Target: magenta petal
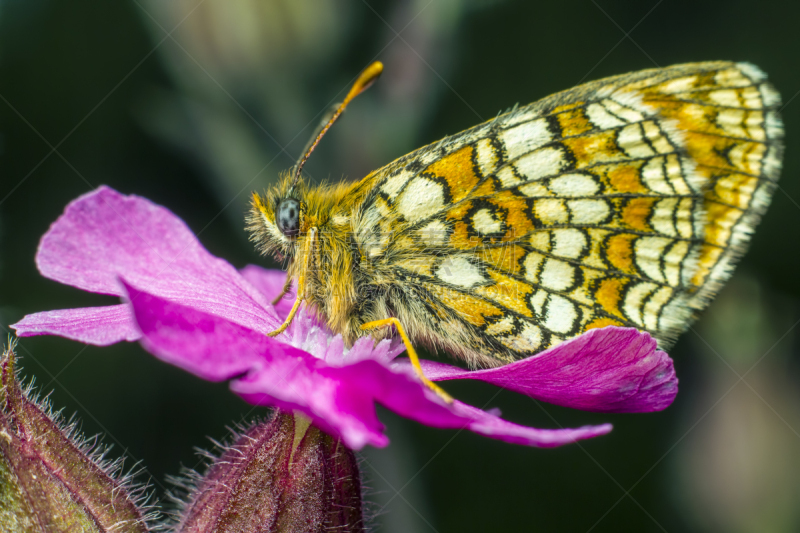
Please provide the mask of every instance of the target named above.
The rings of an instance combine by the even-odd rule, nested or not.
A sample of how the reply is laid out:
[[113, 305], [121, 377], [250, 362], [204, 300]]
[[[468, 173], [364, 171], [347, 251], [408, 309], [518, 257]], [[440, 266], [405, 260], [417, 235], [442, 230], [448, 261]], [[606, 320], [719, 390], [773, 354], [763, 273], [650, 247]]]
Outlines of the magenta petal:
[[25, 316], [21, 321], [11, 326], [19, 337], [42, 335], [56, 335], [93, 345], [106, 346], [117, 342], [138, 340], [141, 336], [134, 319], [130, 308], [126, 303], [112, 306], [57, 310], [37, 313]]
[[281, 323], [268, 300], [245, 280], [230, 264], [206, 251], [185, 223], [167, 209], [138, 196], [126, 196], [103, 186], [69, 203], [63, 214], [42, 238], [36, 258], [41, 273], [48, 278], [89, 291], [117, 295], [123, 295], [117, 279], [122, 277], [140, 289], [173, 301], [223, 317], [254, 330], [265, 333], [273, 330]]
[[[662, 410], [671, 404], [677, 393], [677, 380], [671, 358], [664, 352], [657, 349], [655, 340], [648, 334], [632, 328], [608, 327], [595, 329], [534, 356], [501, 367], [475, 371], [467, 371], [444, 364], [427, 361], [422, 362], [425, 373], [431, 380], [474, 379], [483, 381], [554, 404], [590, 411], [603, 412], [648, 412]], [[408, 365], [407, 361], [395, 364]]]
[[612, 430], [612, 425], [607, 423], [595, 426], [585, 426], [577, 428], [549, 429], [539, 429], [522, 426], [505, 421], [492, 413], [483, 411], [477, 408], [455, 400], [454, 405], [456, 411], [463, 416], [469, 416], [472, 420], [468, 427], [472, 432], [499, 439], [505, 442], [542, 447], [554, 447], [606, 434]]
[[123, 280], [123, 284], [128, 294], [138, 326], [142, 333], [142, 345], [159, 358], [209, 381], [221, 381], [261, 368], [266, 364], [264, 353], [274, 358], [304, 357], [309, 354], [223, 318], [150, 294], [132, 286]]
[[[240, 272], [243, 277], [269, 300], [270, 302], [280, 294], [283, 289], [287, 275], [287, 273], [281, 270], [268, 269], [252, 264], [244, 267]], [[296, 289], [296, 283], [293, 283], [290, 292], [285, 295], [274, 307], [280, 318], [283, 319], [287, 316], [297, 296]]]
[[358, 449], [367, 444], [384, 447], [389, 442], [375, 413], [375, 402], [380, 403], [404, 416], [435, 427], [466, 429], [504, 441], [537, 446], [554, 446], [606, 433], [611, 429], [609, 425], [572, 429], [544, 430], [524, 427], [504, 421], [493, 415], [460, 403], [446, 404], [427, 388], [413, 375], [402, 369], [392, 369], [373, 359], [363, 359], [351, 365], [330, 366], [308, 353], [217, 316], [184, 306], [141, 291], [125, 283], [143, 337], [142, 344], [158, 357], [208, 380], [232, 379], [231, 388], [251, 403], [276, 406], [305, 413], [321, 428], [342, 439], [349, 448]]
[[383, 446], [389, 442], [383, 434], [383, 427], [376, 418], [372, 403], [359, 405], [359, 414], [354, 416], [353, 412], [341, 413], [325, 408], [332, 396], [336, 396], [337, 382], [322, 375], [318, 369], [327, 365], [306, 352], [219, 317], [149, 294], [123, 282], [131, 300], [136, 320], [143, 334], [142, 343], [146, 349], [161, 359], [208, 380], [217, 381], [245, 375], [231, 383], [232, 388], [239, 393], [237, 385], [245, 381], [250, 382], [249, 396], [242, 394], [254, 403], [276, 406], [305, 413], [321, 427], [329, 430], [334, 435], [349, 435], [349, 440], [360, 447], [367, 443]]
[[276, 406], [286, 410], [300, 411], [313, 420], [316, 425], [331, 434], [341, 438], [349, 448], [358, 450], [367, 444], [379, 447], [386, 446], [389, 442], [384, 433], [384, 427], [377, 418], [373, 399], [354, 389], [351, 383], [344, 381], [322, 361], [304, 352], [305, 357], [298, 357], [294, 359], [270, 357], [269, 363], [260, 370], [231, 382], [231, 389], [249, 402], [258, 405]]
[[[427, 425], [440, 428], [465, 429], [506, 442], [542, 447], [553, 447], [608, 433], [612, 429], [610, 424], [572, 429], [539, 429], [522, 426], [505, 421], [494, 415], [457, 401], [447, 405], [426, 387], [414, 376], [403, 371], [392, 370], [373, 360], [363, 360], [354, 364], [342, 367], [329, 367], [320, 361], [314, 370], [304, 363], [284, 365], [279, 373], [265, 369], [232, 382], [231, 388], [251, 403], [269, 405], [277, 404], [284, 408], [299, 409], [308, 415], [323, 429], [342, 438], [348, 448], [359, 449], [366, 444], [385, 446], [389, 442], [383, 434], [383, 427], [375, 416], [374, 403], [379, 403], [405, 417]], [[288, 387], [300, 402], [286, 404]]]
[[433, 427], [456, 429], [465, 429], [506, 442], [541, 447], [554, 447], [597, 436], [610, 432], [612, 428], [610, 424], [572, 429], [540, 429], [522, 426], [501, 419], [497, 416], [458, 401], [448, 405], [420, 382], [412, 372], [388, 368], [373, 361], [365, 361], [353, 365], [331, 369], [326, 372], [335, 373], [340, 381], [349, 383], [354, 393], [367, 396], [402, 416]]

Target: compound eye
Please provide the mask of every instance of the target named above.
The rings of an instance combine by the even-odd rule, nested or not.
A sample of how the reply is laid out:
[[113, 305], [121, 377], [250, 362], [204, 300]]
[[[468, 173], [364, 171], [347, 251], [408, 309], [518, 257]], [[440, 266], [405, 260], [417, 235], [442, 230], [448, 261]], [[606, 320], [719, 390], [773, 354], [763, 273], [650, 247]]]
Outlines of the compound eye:
[[293, 237], [298, 234], [300, 224], [299, 220], [300, 212], [300, 205], [298, 201], [292, 198], [288, 198], [282, 200], [279, 204], [277, 212], [277, 226], [282, 233], [288, 237]]

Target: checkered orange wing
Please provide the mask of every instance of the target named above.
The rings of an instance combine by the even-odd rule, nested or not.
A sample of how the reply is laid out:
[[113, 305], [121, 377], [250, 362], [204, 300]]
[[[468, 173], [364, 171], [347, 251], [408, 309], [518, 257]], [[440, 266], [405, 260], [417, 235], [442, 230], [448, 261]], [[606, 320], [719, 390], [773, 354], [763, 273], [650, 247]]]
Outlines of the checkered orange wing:
[[352, 189], [352, 198], [363, 198], [354, 225], [363, 266], [372, 270], [364, 279], [391, 290], [377, 291], [381, 304], [405, 324], [412, 337], [459, 354], [475, 365], [503, 363], [533, 354], [592, 328], [613, 325], [631, 326], [651, 332], [664, 347], [683, 331], [729, 276], [771, 198], [780, 169], [782, 128], [778, 112], [779, 96], [756, 66], [710, 61], [649, 70], [603, 79], [562, 92], [420, 149], [371, 174]]

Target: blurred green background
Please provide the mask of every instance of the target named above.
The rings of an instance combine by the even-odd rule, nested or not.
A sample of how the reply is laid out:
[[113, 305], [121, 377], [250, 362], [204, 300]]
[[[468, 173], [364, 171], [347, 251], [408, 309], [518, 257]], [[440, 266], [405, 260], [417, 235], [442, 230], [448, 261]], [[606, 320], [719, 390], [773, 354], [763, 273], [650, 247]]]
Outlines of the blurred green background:
[[[475, 383], [448, 385], [449, 392], [474, 405], [501, 408], [507, 419], [544, 428], [611, 421], [616, 428], [609, 436], [549, 451], [503, 444], [465, 432], [433, 430], [382, 412], [393, 445], [362, 453], [373, 525], [382, 532], [553, 531], [678, 531], [787, 532], [800, 530], [800, 375], [797, 340], [800, 288], [800, 158], [792, 147], [800, 127], [799, 3], [784, 1], [624, 1], [427, 0], [371, 2], [316, 0], [129, 0], [110, 2], [35, 0], [0, 0], [0, 324], [5, 328], [32, 311], [113, 303], [111, 298], [89, 294], [40, 278], [33, 261], [38, 240], [70, 200], [102, 184], [164, 204], [185, 220], [211, 252], [241, 267], [248, 263], [272, 264], [254, 252], [242, 227], [249, 191], [266, 187], [296, 159], [323, 113], [343, 96], [356, 74], [375, 58], [385, 62], [385, 76], [350, 108], [305, 167], [314, 180], [356, 179], [412, 149], [495, 116], [497, 112], [600, 77], [675, 63], [718, 59], [749, 60], [764, 69], [783, 96], [787, 147], [781, 186], [736, 275], [705, 314], [671, 351], [680, 380], [680, 396], [666, 412], [643, 415], [599, 415], [558, 408]], [[24, 370], [65, 414], [77, 413], [87, 434], [98, 433], [132, 464], [139, 461], [159, 497], [169, 488], [166, 476], [200, 464], [192, 447], [210, 447], [207, 436], [224, 440], [228, 426], [266, 412], [244, 404], [221, 384], [208, 384], [155, 360], [134, 343], [97, 349], [59, 338], [24, 338], [19, 349]]]

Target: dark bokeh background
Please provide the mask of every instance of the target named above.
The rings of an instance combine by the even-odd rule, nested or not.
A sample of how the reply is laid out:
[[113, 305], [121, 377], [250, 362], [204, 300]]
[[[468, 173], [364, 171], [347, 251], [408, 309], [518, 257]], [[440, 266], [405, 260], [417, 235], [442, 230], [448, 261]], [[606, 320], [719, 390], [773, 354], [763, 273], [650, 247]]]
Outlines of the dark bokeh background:
[[[800, 159], [793, 148], [800, 126], [799, 3], [784, 1], [498, 1], [316, 2], [312, 0], [137, 0], [110, 2], [35, 0], [0, 0], [0, 325], [5, 329], [31, 311], [112, 303], [109, 299], [41, 279], [33, 262], [38, 240], [70, 200], [102, 184], [153, 199], [181, 216], [210, 250], [237, 265], [270, 262], [255, 255], [242, 228], [248, 192], [266, 187], [296, 159], [322, 112], [343, 95], [353, 76], [376, 57], [387, 65], [383, 79], [352, 106], [306, 167], [314, 179], [356, 178], [420, 145], [478, 123], [519, 102], [523, 104], [591, 79], [654, 66], [715, 59], [747, 60], [763, 68], [783, 96], [787, 148], [781, 186], [734, 279], [700, 321], [672, 350], [682, 387], [676, 403], [663, 413], [640, 415], [597, 415], [558, 408], [476, 384], [452, 384], [447, 390], [476, 406], [500, 407], [508, 419], [545, 428], [612, 421], [616, 429], [608, 436], [552, 451], [506, 445], [468, 433], [433, 430], [382, 412], [394, 444], [385, 450], [367, 450], [363, 455], [376, 527], [383, 531], [800, 531], [800, 375], [795, 337], [800, 291]], [[230, 394], [224, 384], [208, 384], [155, 360], [134, 343], [97, 349], [54, 337], [24, 338], [19, 349], [25, 371], [64, 413], [77, 413], [87, 434], [102, 432], [115, 451], [144, 466], [158, 495], [168, 487], [165, 476], [199, 464], [192, 447], [210, 447], [206, 437], [225, 438], [227, 426], [263, 413]]]

